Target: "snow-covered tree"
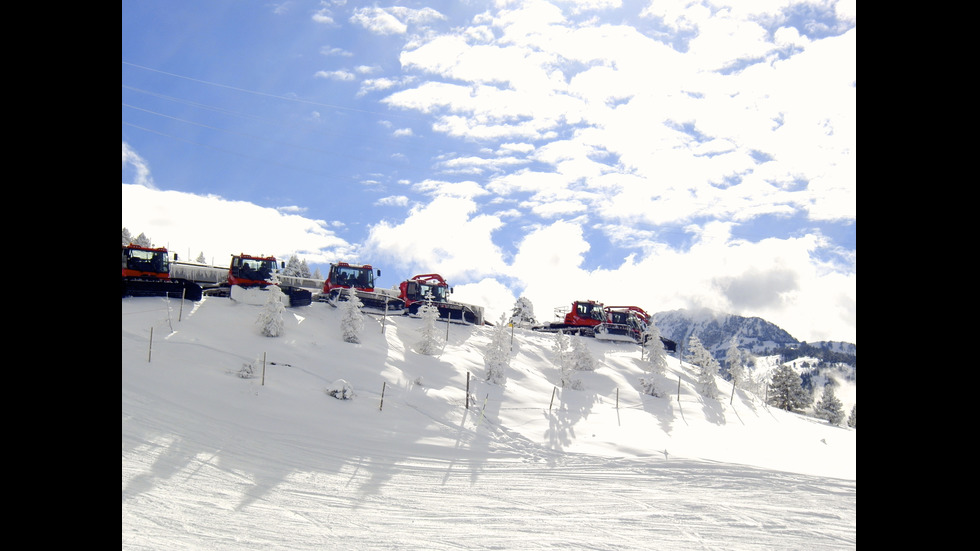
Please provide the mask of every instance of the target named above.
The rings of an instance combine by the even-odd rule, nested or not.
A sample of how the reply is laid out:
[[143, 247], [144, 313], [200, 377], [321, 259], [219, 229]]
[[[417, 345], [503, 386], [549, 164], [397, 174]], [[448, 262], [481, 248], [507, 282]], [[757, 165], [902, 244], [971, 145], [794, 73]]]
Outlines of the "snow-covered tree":
[[533, 305], [530, 300], [523, 296], [518, 298], [514, 305], [510, 321], [517, 327], [529, 327], [537, 324], [533, 309]]
[[278, 286], [273, 285], [268, 287], [269, 291], [267, 300], [261, 311], [256, 323], [260, 326], [262, 334], [269, 337], [276, 337], [282, 335], [284, 328], [284, 315], [285, 307], [283, 303], [283, 299], [284, 295]]
[[287, 261], [285, 268], [282, 271], [282, 275], [292, 277], [301, 277], [300, 262], [297, 255], [293, 254]]
[[809, 406], [811, 402], [810, 396], [802, 386], [802, 379], [792, 366], [788, 364], [781, 364], [773, 374], [768, 393], [768, 403], [774, 406], [787, 411], [800, 411]]
[[494, 384], [503, 384], [506, 380], [505, 370], [509, 367], [510, 357], [509, 336], [506, 330], [507, 327], [505, 314], [501, 314], [500, 321], [493, 331], [490, 342], [484, 354], [484, 358], [486, 369], [486, 380]]
[[195, 261], [196, 262], [200, 264], [205, 264], [207, 263], [206, 258], [202, 250], [199, 255]]
[[431, 295], [427, 293], [425, 303], [420, 307], [419, 311], [422, 322], [422, 327], [420, 331], [422, 339], [416, 344], [416, 349], [419, 353], [427, 355], [435, 355], [441, 350], [442, 346], [440, 335], [436, 328], [436, 323], [439, 316], [438, 308], [431, 301]]
[[356, 344], [360, 342], [359, 334], [363, 329], [363, 314], [361, 310], [363, 304], [353, 288], [346, 288], [347, 300], [340, 303], [342, 311], [341, 323], [343, 338], [344, 342]]
[[640, 378], [640, 385], [644, 394], [655, 396], [661, 396], [662, 394], [656, 383], [655, 376], [664, 376], [666, 372], [667, 362], [667, 355], [661, 339], [659, 330], [655, 324], [651, 324], [646, 327], [642, 336], [646, 359], [643, 363], [643, 369], [648, 375]]
[[598, 368], [598, 363], [591, 354], [583, 337], [571, 338], [571, 351], [569, 359], [571, 364], [572, 369], [579, 371], [593, 371]]
[[646, 363], [650, 365], [644, 369], [660, 375], [665, 375], [667, 364], [667, 353], [662, 341], [660, 332], [656, 325], [651, 323], [646, 327], [642, 336], [645, 353]]
[[826, 419], [831, 425], [838, 425], [844, 420], [845, 416], [842, 402], [836, 397], [833, 384], [828, 384], [824, 386], [822, 398], [815, 406], [814, 411], [815, 416], [819, 418]]
[[148, 247], [152, 247], [152, 241], [145, 234], [141, 232], [133, 241], [134, 244], [141, 246]]
[[312, 278], [316, 279], [323, 280], [324, 278], [321, 273], [319, 268], [318, 266], [312, 275]]
[[851, 413], [847, 420], [847, 425], [852, 428], [856, 428], [856, 402], [852, 407]]
[[570, 341], [568, 335], [558, 330], [555, 334], [555, 339], [552, 345], [552, 358], [555, 363], [560, 368], [567, 363], [570, 347]]
[[726, 360], [728, 364], [728, 372], [734, 386], [741, 388], [746, 380], [747, 376], [743, 353], [737, 346], [735, 339], [732, 339], [729, 347], [726, 353]]
[[717, 398], [719, 395], [716, 379], [720, 367], [717, 361], [703, 345], [697, 336], [692, 334], [689, 338], [688, 343], [688, 351], [687, 360], [698, 368], [698, 376], [697, 380], [699, 393], [709, 398]]
[[122, 230], [122, 246], [128, 246], [132, 241], [132, 236], [127, 228], [123, 227]]

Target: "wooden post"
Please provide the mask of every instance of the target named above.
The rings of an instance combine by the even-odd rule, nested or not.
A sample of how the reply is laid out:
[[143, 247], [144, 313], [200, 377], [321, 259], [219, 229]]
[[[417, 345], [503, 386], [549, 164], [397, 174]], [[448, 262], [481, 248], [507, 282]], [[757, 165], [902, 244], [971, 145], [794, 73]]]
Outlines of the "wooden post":
[[619, 390], [617, 386], [616, 393], [616, 409], [619, 409]]
[[150, 332], [150, 336], [148, 354], [148, 363], [151, 362], [152, 350], [152, 349], [153, 327], [151, 325]]
[[468, 411], [469, 407], [469, 398], [470, 392], [469, 394], [470, 384], [470, 372], [467, 371], [466, 391], [465, 406]]
[[384, 394], [386, 386], [386, 382], [387, 381], [383, 382], [383, 386], [379, 408], [379, 411], [381, 411], [383, 407], [383, 402]]
[[555, 395], [557, 391], [557, 387], [554, 387], [553, 393], [549, 407], [549, 413], [551, 412]]
[[678, 383], [677, 396], [678, 402], [680, 401], [680, 397], [681, 381], [680, 375], [678, 375]]
[[735, 390], [735, 383], [733, 379], [732, 384], [733, 388], [732, 391], [732, 395], [730, 399], [730, 405], [734, 404], [733, 403], [734, 394]]
[[261, 386], [264, 386], [265, 373], [266, 365], [266, 354], [264, 351], [263, 355], [262, 376], [261, 382]]

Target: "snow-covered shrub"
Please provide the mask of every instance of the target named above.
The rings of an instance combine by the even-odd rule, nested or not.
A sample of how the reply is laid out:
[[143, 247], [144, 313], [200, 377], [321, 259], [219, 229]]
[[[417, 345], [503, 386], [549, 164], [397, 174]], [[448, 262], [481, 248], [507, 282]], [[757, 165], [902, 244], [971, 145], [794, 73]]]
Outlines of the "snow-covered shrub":
[[348, 400], [352, 399], [355, 395], [352, 387], [349, 383], [342, 379], [339, 379], [335, 381], [325, 389], [325, 393], [330, 396], [337, 398], [337, 399]]
[[260, 370], [262, 362], [261, 356], [257, 356], [252, 362], [243, 363], [241, 368], [238, 373], [241, 378], [248, 379], [255, 377], [256, 372]]

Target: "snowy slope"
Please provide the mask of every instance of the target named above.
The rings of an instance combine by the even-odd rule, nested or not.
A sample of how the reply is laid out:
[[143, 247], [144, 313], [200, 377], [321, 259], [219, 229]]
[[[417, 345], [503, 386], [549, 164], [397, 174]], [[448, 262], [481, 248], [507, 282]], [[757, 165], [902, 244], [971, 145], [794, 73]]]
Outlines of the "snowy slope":
[[[197, 304], [157, 298], [123, 298], [122, 325], [123, 549], [318, 549], [341, 544], [350, 549], [707, 549], [839, 549], [856, 547], [856, 431], [767, 407], [758, 398], [719, 380], [720, 400], [703, 399], [695, 390], [696, 372], [672, 357], [661, 385], [667, 397], [644, 396], [638, 390], [643, 365], [636, 345], [585, 340], [600, 369], [578, 373], [585, 390], [557, 390], [558, 371], [550, 357], [554, 336], [515, 328], [511, 363], [504, 386], [485, 383], [482, 354], [495, 328], [450, 325], [443, 353], [431, 357], [415, 352], [422, 320], [404, 317], [366, 320], [359, 345], [342, 341], [339, 310], [322, 303], [287, 310], [282, 337], [262, 337], [255, 322], [262, 307], [209, 296]], [[342, 378], [355, 389], [353, 400], [336, 400], [324, 392]], [[243, 364], [256, 365], [256, 378], [239, 377]]]

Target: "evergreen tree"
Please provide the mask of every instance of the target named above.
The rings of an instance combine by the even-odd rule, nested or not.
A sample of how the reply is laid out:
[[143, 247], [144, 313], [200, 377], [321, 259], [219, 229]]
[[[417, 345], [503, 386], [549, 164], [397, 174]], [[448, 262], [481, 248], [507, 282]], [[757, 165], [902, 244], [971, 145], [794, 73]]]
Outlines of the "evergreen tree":
[[505, 369], [509, 367], [510, 357], [506, 319], [505, 314], [502, 313], [498, 325], [494, 328], [491, 340], [484, 354], [484, 359], [487, 372], [486, 375], [486, 380], [494, 384], [503, 384], [506, 380]]
[[152, 241], [145, 234], [141, 232], [133, 241], [136, 245], [147, 247], [152, 247]]
[[122, 229], [122, 245], [127, 246], [131, 243], [133, 239], [128, 229], [124, 227]]
[[286, 267], [282, 270], [282, 275], [286, 276], [295, 277], [301, 277], [300, 262], [296, 254], [292, 254], [288, 260]]
[[644, 394], [655, 396], [660, 396], [662, 395], [657, 386], [654, 375], [664, 376], [666, 372], [667, 362], [667, 355], [660, 337], [660, 332], [655, 324], [649, 324], [645, 329], [643, 335], [643, 348], [646, 352], [646, 359], [643, 363], [643, 369], [649, 375], [640, 378], [640, 386]]
[[300, 270], [299, 268], [300, 277], [307, 278], [311, 278], [311, 272], [307, 261], [304, 259], [300, 261]]
[[689, 339], [688, 346], [688, 354], [687, 358], [689, 362], [698, 367], [698, 389], [701, 394], [709, 398], [717, 398], [719, 395], [716, 379], [720, 367], [717, 361], [703, 345], [697, 336], [692, 334]]
[[510, 322], [519, 327], [527, 327], [535, 325], [537, 323], [533, 311], [533, 305], [530, 300], [522, 296], [515, 303]]
[[324, 278], [321, 273], [319, 267], [317, 267], [312, 276], [312, 278], [320, 280], [323, 280]]
[[579, 371], [593, 371], [597, 369], [598, 363], [591, 354], [585, 341], [584, 337], [571, 338], [571, 348], [570, 361], [572, 369]]
[[262, 334], [269, 337], [275, 337], [279, 336], [283, 333], [284, 325], [284, 315], [285, 307], [282, 300], [284, 296], [279, 286], [269, 286], [269, 296], [256, 322], [260, 326]]
[[773, 375], [768, 394], [768, 403], [774, 406], [787, 411], [801, 411], [810, 405], [810, 398], [802, 386], [802, 379], [790, 364], [781, 364]]
[[342, 314], [341, 324], [342, 328], [343, 340], [348, 343], [356, 344], [360, 343], [360, 339], [359, 335], [363, 328], [363, 314], [361, 310], [363, 303], [357, 295], [354, 288], [346, 289], [347, 295], [347, 301], [341, 302]]
[[581, 381], [573, 378], [573, 368], [571, 358], [571, 345], [569, 335], [558, 331], [552, 347], [553, 356], [552, 357], [559, 369], [559, 387], [580, 390], [584, 387]]
[[431, 298], [431, 294], [427, 292], [425, 302], [419, 310], [423, 325], [420, 331], [422, 339], [416, 346], [418, 352], [427, 355], [435, 355], [441, 348], [441, 341], [435, 326], [439, 316], [438, 308], [432, 304]]
[[206, 264], [206, 258], [202, 250], [199, 255], [195, 261], [196, 262], [200, 264]]
[[732, 339], [726, 354], [726, 360], [728, 364], [728, 372], [734, 386], [738, 387], [742, 387], [747, 378], [747, 373], [744, 361], [744, 357], [742, 351], [737, 347], [735, 339]]
[[821, 400], [815, 405], [815, 417], [826, 419], [831, 425], [838, 425], [843, 421], [845, 416], [842, 402], [835, 396], [834, 387], [831, 383], [824, 386], [823, 394]]
[[852, 428], [856, 428], [856, 402], [852, 407], [852, 409], [847, 421], [847, 425]]
[[567, 359], [569, 354], [570, 344], [568, 335], [560, 331], [555, 333], [555, 340], [552, 346], [553, 359], [558, 366], [561, 367], [567, 363]]

